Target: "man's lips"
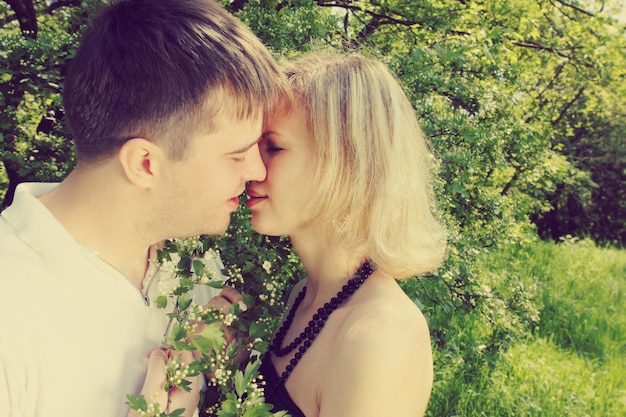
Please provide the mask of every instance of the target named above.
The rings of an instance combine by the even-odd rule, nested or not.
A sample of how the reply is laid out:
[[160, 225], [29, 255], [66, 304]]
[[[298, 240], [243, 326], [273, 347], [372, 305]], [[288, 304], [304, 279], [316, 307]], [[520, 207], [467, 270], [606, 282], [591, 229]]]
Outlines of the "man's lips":
[[230, 202], [235, 203], [238, 205], [239, 205], [240, 198], [241, 196], [245, 191], [245, 189], [244, 189], [237, 195], [229, 199]]

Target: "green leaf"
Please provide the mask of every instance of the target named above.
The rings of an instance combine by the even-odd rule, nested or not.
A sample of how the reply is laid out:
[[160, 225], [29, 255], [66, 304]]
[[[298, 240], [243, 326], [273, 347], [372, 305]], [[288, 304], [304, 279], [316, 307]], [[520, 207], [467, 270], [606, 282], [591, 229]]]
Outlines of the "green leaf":
[[242, 397], [246, 390], [247, 381], [246, 380], [243, 375], [243, 373], [239, 370], [237, 370], [234, 377], [234, 383], [236, 392], [239, 397]]
[[187, 295], [189, 294], [184, 294], [178, 297], [178, 307], [180, 311], [184, 311], [185, 310], [190, 306], [192, 302], [192, 298]]
[[245, 293], [243, 295], [242, 293], [243, 301], [248, 308], [250, 308], [254, 306], [255, 304], [255, 298], [251, 294]]
[[254, 407], [256, 408], [247, 409], [243, 415], [243, 417], [263, 417], [268, 416], [267, 410], [264, 409], [259, 407]]
[[147, 409], [147, 403], [144, 396], [140, 394], [139, 396], [131, 395], [133, 394], [128, 394], [127, 396], [127, 400], [126, 404], [132, 409], [138, 411], [146, 411]]
[[221, 417], [228, 417], [235, 416], [236, 414], [237, 407], [238, 402], [236, 398], [229, 397], [222, 403], [222, 407], [221, 408], [218, 412], [218, 416]]
[[168, 413], [168, 417], [178, 417], [182, 416], [185, 410], [184, 408], [180, 408]]
[[204, 285], [207, 285], [213, 288], [219, 289], [223, 289], [225, 285], [224, 286], [224, 282], [219, 280], [213, 280], [208, 282]]
[[192, 350], [192, 347], [187, 343], [183, 341], [172, 341], [171, 343], [173, 348], [177, 350]]
[[172, 327], [171, 339], [174, 341], [179, 341], [185, 338], [187, 335], [186, 331], [183, 326], [177, 323], [175, 323]]
[[156, 302], [157, 308], [163, 309], [164, 308], [167, 306], [167, 297], [162, 295], [157, 297]]
[[202, 336], [194, 337], [190, 340], [195, 349], [201, 353], [208, 353], [213, 351], [216, 347], [213, 340]]
[[205, 326], [201, 333], [201, 337], [206, 339], [210, 341], [211, 346], [215, 347], [218, 349], [222, 348], [226, 342], [223, 331], [219, 323], [213, 323]]
[[192, 264], [193, 265], [193, 269], [196, 275], [199, 276], [203, 275], [205, 271], [205, 266], [203, 262], [197, 259], [195, 259]]
[[246, 375], [251, 374], [256, 374], [257, 372], [260, 367], [261, 363], [260, 359], [256, 358], [258, 359], [251, 361], [249, 361], [246, 365], [245, 371]]

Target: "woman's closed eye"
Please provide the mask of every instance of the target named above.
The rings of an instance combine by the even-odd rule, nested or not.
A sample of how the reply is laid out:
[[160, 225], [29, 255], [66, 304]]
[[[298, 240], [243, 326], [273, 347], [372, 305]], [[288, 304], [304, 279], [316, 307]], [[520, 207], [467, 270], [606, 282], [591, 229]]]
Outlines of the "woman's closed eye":
[[283, 150], [283, 148], [276, 146], [268, 146], [266, 150], [269, 153], [277, 153]]
[[273, 141], [269, 140], [265, 140], [263, 146], [264, 149], [266, 153], [272, 154], [280, 152], [281, 151], [285, 149], [283, 148], [278, 145]]

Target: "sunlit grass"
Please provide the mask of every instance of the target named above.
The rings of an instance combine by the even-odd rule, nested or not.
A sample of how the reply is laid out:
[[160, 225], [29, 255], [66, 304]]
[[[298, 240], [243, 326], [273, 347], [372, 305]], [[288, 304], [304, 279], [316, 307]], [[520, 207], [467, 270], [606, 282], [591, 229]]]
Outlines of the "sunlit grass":
[[[600, 248], [588, 241], [570, 241], [559, 244], [538, 242], [522, 248], [512, 248], [491, 254], [480, 262], [478, 274], [483, 284], [502, 296], [505, 305], [523, 306], [519, 310], [521, 314], [537, 312], [537, 317], [523, 318], [510, 326], [511, 332], [503, 335], [511, 339], [492, 352], [481, 352], [484, 336], [495, 319], [484, 311], [453, 312], [447, 322], [449, 334], [453, 334], [457, 344], [435, 347], [436, 379], [428, 412], [428, 416], [626, 416], [626, 270], [626, 251], [610, 248]], [[506, 300], [517, 297], [513, 305]]]
[[[594, 380], [594, 367], [589, 361], [572, 352], [562, 350], [546, 339], [538, 338], [524, 343], [516, 343], [507, 352], [503, 353], [500, 359], [483, 390], [484, 396], [479, 402], [488, 415], [519, 416], [576, 416], [601, 415], [590, 413], [599, 399]], [[497, 414], [488, 412], [497, 410]]]

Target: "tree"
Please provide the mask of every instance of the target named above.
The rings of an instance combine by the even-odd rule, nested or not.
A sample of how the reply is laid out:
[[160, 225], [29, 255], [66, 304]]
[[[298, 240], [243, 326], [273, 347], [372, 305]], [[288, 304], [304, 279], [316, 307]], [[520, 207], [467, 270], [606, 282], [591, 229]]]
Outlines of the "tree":
[[5, 4], [0, 4], [0, 14], [3, 18], [0, 39], [2, 62], [0, 69], [0, 100], [3, 110], [0, 116], [0, 160], [3, 168], [0, 172], [0, 184], [5, 183], [4, 201], [0, 206], [5, 206], [11, 201], [14, 190], [20, 181], [57, 181], [64, 177], [73, 163], [73, 152], [68, 129], [64, 124], [60, 92], [62, 88], [63, 74], [67, 61], [73, 56], [77, 39], [77, 31], [84, 25], [88, 10], [95, 5], [79, 9], [80, 2], [56, 2], [48, 6], [45, 2], [34, 2], [26, 0], [14, 0], [7, 2], [13, 10], [13, 16]]

